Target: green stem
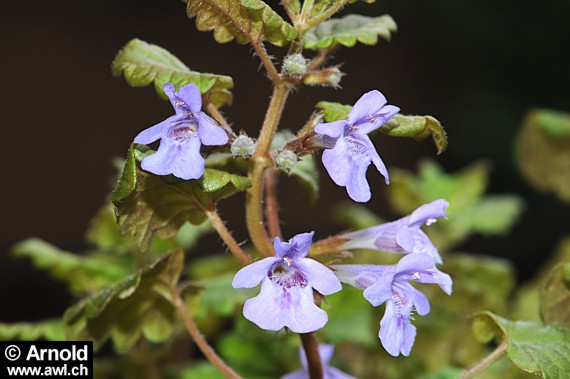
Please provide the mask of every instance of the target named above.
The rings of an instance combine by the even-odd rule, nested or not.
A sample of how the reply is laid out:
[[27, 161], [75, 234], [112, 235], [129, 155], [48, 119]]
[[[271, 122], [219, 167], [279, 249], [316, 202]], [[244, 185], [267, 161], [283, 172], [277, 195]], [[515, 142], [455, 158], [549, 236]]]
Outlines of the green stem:
[[216, 210], [212, 211], [205, 211], [207, 215], [218, 234], [234, 255], [238, 260], [245, 265], [252, 263], [252, 259], [243, 251], [237, 242], [233, 237], [230, 232], [226, 227], [224, 222], [219, 216]]
[[230, 379], [241, 379], [241, 377], [220, 358], [208, 343], [200, 332], [196, 324], [188, 312], [183, 300], [175, 287], [171, 288], [172, 299], [177, 310], [189, 334], [206, 358], [225, 376]]
[[307, 21], [305, 25], [306, 30], [313, 28], [320, 24], [332, 16], [341, 9], [348, 3], [348, 0], [341, 0], [336, 2], [324, 12], [314, 18]]
[[307, 359], [309, 375], [309, 379], [323, 379], [324, 376], [322, 364], [318, 349], [318, 342], [315, 333], [311, 332], [312, 333], [300, 334], [300, 335], [304, 351]]
[[253, 46], [262, 63], [274, 85], [278, 85], [283, 82], [283, 81], [271, 59], [267, 53], [263, 45], [261, 44], [253, 44]]
[[458, 379], [466, 379], [471, 378], [478, 374], [484, 370], [490, 365], [502, 357], [506, 353], [507, 347], [507, 339], [504, 339], [498, 347], [468, 370], [462, 373]]
[[272, 141], [278, 126], [290, 89], [286, 83], [280, 83], [274, 87], [273, 92], [258, 139], [252, 162], [250, 166], [249, 177], [252, 185], [248, 190], [246, 194], [246, 222], [249, 234], [254, 245], [264, 256], [273, 256], [274, 254], [271, 242], [265, 229], [263, 214], [263, 179], [265, 169], [272, 165], [272, 160], [268, 153]]

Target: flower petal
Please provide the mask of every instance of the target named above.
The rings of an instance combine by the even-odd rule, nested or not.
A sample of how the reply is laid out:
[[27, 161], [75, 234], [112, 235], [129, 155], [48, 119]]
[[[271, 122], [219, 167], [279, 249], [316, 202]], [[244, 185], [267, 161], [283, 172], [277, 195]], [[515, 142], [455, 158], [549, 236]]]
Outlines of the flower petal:
[[306, 379], [308, 378], [307, 374], [307, 371], [303, 369], [286, 374], [279, 379]]
[[277, 259], [272, 257], [268, 257], [250, 264], [244, 267], [237, 272], [232, 282], [232, 286], [235, 288], [251, 288], [257, 286], [260, 282], [266, 278], [271, 267]]
[[301, 258], [296, 261], [296, 265], [302, 272], [309, 284], [313, 288], [323, 295], [329, 295], [341, 290], [342, 286], [339, 280], [333, 271], [324, 265], [310, 258]]
[[372, 285], [382, 276], [386, 274], [390, 270], [394, 273], [393, 266], [385, 266], [361, 264], [348, 264], [346, 265], [337, 265], [333, 266], [336, 275], [340, 281], [354, 286], [363, 290]]
[[364, 290], [363, 295], [372, 305], [376, 307], [389, 300], [392, 296], [392, 283], [394, 279], [394, 273], [387, 270], [385, 275], [379, 276], [378, 280], [373, 284]]
[[209, 146], [216, 145], [225, 145], [229, 140], [228, 136], [225, 130], [217, 125], [215, 123], [211, 118], [202, 112], [198, 112], [200, 113], [195, 113], [195, 116], [198, 121], [199, 126], [198, 130], [198, 134], [202, 144]]
[[328, 320], [327, 313], [314, 304], [312, 287], [308, 286], [302, 287], [295, 286], [288, 288], [282, 287], [276, 284], [269, 279], [263, 281], [259, 295], [246, 301], [244, 305], [243, 313], [245, 317], [263, 329], [276, 331], [286, 327], [296, 333], [308, 333], [314, 331], [323, 327]]
[[314, 131], [319, 134], [324, 135], [331, 137], [336, 138], [343, 136], [345, 128], [348, 124], [346, 120], [338, 120], [333, 122], [327, 123], [320, 123], [315, 126]]
[[353, 200], [357, 202], [366, 202], [370, 200], [371, 196], [370, 186], [367, 181], [366, 174], [369, 164], [363, 163], [353, 165], [352, 170], [350, 170], [348, 179], [346, 183], [346, 186], [349, 197]]
[[414, 247], [415, 241], [411, 231], [406, 225], [401, 225], [399, 229], [397, 230], [396, 235], [396, 243], [404, 250], [408, 253], [412, 253]]
[[387, 101], [383, 94], [377, 90], [372, 90], [362, 95], [359, 99], [354, 105], [352, 109], [349, 114], [348, 120], [350, 124], [354, 124], [358, 122], [358, 121], [371, 115], [373, 115], [385, 105]]
[[420, 227], [424, 225], [429, 219], [434, 219], [439, 218], [446, 217], [446, 214], [445, 210], [449, 207], [449, 203], [443, 199], [439, 199], [423, 205], [412, 212], [409, 219], [409, 223], [410, 227]]
[[334, 353], [334, 345], [332, 344], [319, 344], [318, 347], [319, 356], [320, 356], [323, 367], [325, 367], [329, 365], [330, 360], [332, 357]]
[[202, 177], [204, 171], [205, 161], [200, 152], [201, 143], [198, 137], [192, 137], [184, 143], [178, 145], [179, 152], [177, 155], [172, 167], [172, 174], [175, 176], [186, 180], [195, 179]]
[[288, 253], [289, 256], [297, 258], [302, 258], [307, 255], [313, 240], [314, 231], [307, 233], [303, 233], [295, 235], [289, 242], [291, 246], [295, 248], [295, 251]]
[[390, 105], [386, 105], [374, 114], [372, 116], [373, 121], [369, 121], [364, 123], [359, 124], [358, 134], [367, 134], [379, 128], [387, 122], [391, 118], [400, 111], [400, 108], [395, 106]]
[[413, 230], [412, 231], [415, 243], [412, 252], [415, 253], [430, 256], [436, 263], [441, 264], [442, 260], [437, 248], [433, 244], [429, 238], [421, 229]]
[[144, 158], [141, 163], [141, 168], [146, 171], [159, 175], [167, 175], [172, 174], [172, 168], [177, 158], [178, 150], [178, 146], [166, 139], [160, 141], [161, 142], [157, 152]]
[[390, 184], [389, 175], [386, 167], [384, 163], [378, 153], [375, 147], [372, 143], [368, 136], [360, 136], [360, 141], [364, 143], [368, 150], [370, 157], [375, 166], [380, 173], [385, 179], [385, 183], [388, 185]]
[[165, 129], [167, 129], [174, 123], [179, 120], [179, 116], [174, 115], [170, 117], [163, 121], [140, 132], [134, 139], [134, 143], [141, 144], [149, 144], [159, 139], [163, 136]]
[[405, 296], [408, 297], [413, 304], [418, 314], [422, 316], [427, 315], [430, 311], [430, 304], [428, 299], [425, 294], [424, 294], [408, 282], [404, 282], [406, 283], [401, 283], [401, 288], [405, 292]]
[[398, 263], [396, 267], [396, 275], [405, 280], [410, 280], [422, 283], [427, 283], [438, 284], [445, 293], [451, 294], [452, 290], [452, 279], [448, 274], [444, 273], [437, 269], [431, 257], [421, 254], [410, 254], [403, 257]]
[[416, 336], [416, 327], [410, 323], [409, 318], [399, 314], [396, 312], [394, 304], [390, 301], [386, 305], [386, 311], [380, 323], [380, 328], [379, 337], [384, 348], [389, 354], [396, 357], [401, 353], [405, 356], [409, 356]]
[[334, 367], [325, 367], [325, 376], [323, 376], [327, 379], [357, 379], [357, 378], [351, 375], [347, 374], [340, 370]]
[[350, 173], [353, 168], [349, 157], [346, 144], [343, 138], [339, 138], [336, 143], [334, 149], [328, 149], [323, 152], [322, 159], [323, 164], [332, 180], [339, 186], [345, 186], [348, 181]]

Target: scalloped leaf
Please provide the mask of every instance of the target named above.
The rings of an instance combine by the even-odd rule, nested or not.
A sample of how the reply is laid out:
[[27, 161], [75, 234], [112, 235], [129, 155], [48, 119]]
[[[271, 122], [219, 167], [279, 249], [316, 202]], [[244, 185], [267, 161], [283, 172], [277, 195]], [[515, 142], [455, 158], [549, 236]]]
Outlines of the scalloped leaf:
[[[311, 11], [311, 15], [314, 17], [318, 17], [318, 16], [326, 11], [332, 6], [333, 6], [341, 0], [314, 0], [313, 6]], [[361, 0], [363, 2], [370, 4], [374, 3], [377, 0]], [[355, 3], [359, 1], [359, 0], [348, 0], [347, 3]], [[336, 11], [340, 11], [340, 9]]]
[[83, 256], [64, 251], [46, 242], [36, 238], [31, 238], [23, 241], [14, 246], [12, 251], [15, 256], [31, 259], [37, 268], [48, 271], [51, 276], [66, 283], [73, 294], [93, 293], [119, 280], [129, 273], [130, 259], [118, 256]]
[[537, 189], [544, 192], [553, 192], [562, 202], [570, 203], [570, 113], [541, 109], [529, 112], [526, 116], [516, 141], [515, 147], [518, 166], [525, 178]]
[[187, 4], [187, 14], [189, 18], [196, 18], [196, 26], [199, 31], [214, 31], [214, 39], [219, 43], [226, 43], [231, 41], [235, 38], [239, 44], [251, 43], [255, 46], [260, 46], [264, 40], [278, 46], [286, 46], [293, 40], [297, 38], [297, 32], [294, 27], [281, 18], [269, 5], [260, 0], [184, 0]]
[[550, 271], [542, 288], [541, 293], [541, 315], [545, 323], [557, 325], [570, 325], [570, 281], [566, 275], [570, 268], [570, 262], [564, 262], [558, 264]]
[[476, 315], [473, 322], [473, 331], [476, 337], [482, 342], [487, 342], [494, 339], [507, 341], [507, 357], [522, 370], [539, 375], [545, 378], [565, 378], [570, 370], [570, 329], [561, 327], [550, 326], [532, 322], [518, 321], [511, 321], [498, 316], [490, 312], [481, 312]]
[[64, 324], [61, 318], [32, 323], [27, 322], [9, 323], [0, 323], [0, 341], [33, 341], [37, 340], [62, 341], [66, 339], [65, 336]]
[[385, 15], [378, 17], [370, 17], [352, 14], [341, 18], [328, 20], [307, 32], [304, 43], [306, 49], [314, 50], [328, 48], [333, 48], [338, 45], [349, 47], [355, 46], [357, 42], [372, 46], [378, 42], [378, 36], [388, 41], [391, 39], [391, 32], [397, 31], [397, 25], [391, 16]]
[[142, 251], [148, 251], [155, 236], [165, 239], [169, 239], [175, 236], [180, 227], [187, 221], [195, 225], [201, 224], [207, 220], [207, 212], [214, 210], [217, 201], [249, 188], [250, 184], [249, 179], [223, 171], [205, 168], [203, 177], [197, 180], [184, 181], [170, 176], [160, 177], [147, 172], [140, 168], [140, 161], [149, 151], [143, 152], [131, 146], [121, 178], [112, 198], [116, 209], [117, 220], [121, 234], [129, 233], [132, 237], [136, 247]]
[[348, 118], [348, 115], [352, 108], [352, 105], [344, 105], [336, 102], [320, 101], [314, 106], [319, 110], [320, 110], [324, 117], [326, 122], [332, 122]]
[[128, 351], [139, 339], [143, 334], [150, 342], [164, 342], [172, 333], [174, 324], [176, 320], [176, 312], [169, 300], [169, 288], [176, 285], [183, 268], [184, 254], [182, 250], [176, 250], [171, 253], [167, 254], [134, 274], [113, 286], [105, 289], [67, 309], [64, 315], [67, 333], [72, 339], [87, 340], [94, 340], [94, 348], [99, 349], [110, 337], [118, 351]]
[[230, 76], [196, 72], [190, 69], [176, 57], [168, 51], [160, 47], [135, 38], [128, 42], [116, 56], [111, 67], [113, 76], [124, 75], [125, 79], [130, 86], [137, 87], [143, 87], [154, 83], [154, 87], [161, 98], [168, 99], [162, 90], [162, 86], [168, 82], [172, 83], [176, 88], [191, 83], [197, 86], [202, 94], [211, 93], [210, 99], [218, 107], [232, 102], [232, 95], [228, 90], [234, 87], [233, 80]]

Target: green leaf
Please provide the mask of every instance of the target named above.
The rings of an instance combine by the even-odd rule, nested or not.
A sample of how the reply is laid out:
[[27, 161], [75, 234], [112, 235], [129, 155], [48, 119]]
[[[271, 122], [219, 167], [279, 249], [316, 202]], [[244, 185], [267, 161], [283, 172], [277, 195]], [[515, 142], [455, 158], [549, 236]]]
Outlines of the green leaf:
[[[319, 179], [317, 166], [313, 155], [302, 155], [289, 174], [297, 179], [300, 184], [307, 189], [307, 200], [310, 202], [314, 202], [318, 198], [319, 192]], [[276, 133], [271, 145], [271, 150], [280, 150], [289, 142], [295, 139], [295, 135], [289, 130], [283, 130]]]
[[470, 221], [470, 226], [471, 230], [486, 235], [506, 234], [509, 231], [524, 209], [524, 204], [521, 198], [512, 195], [488, 196], [480, 200], [477, 206], [472, 208], [467, 217]]
[[569, 262], [564, 262], [555, 266], [548, 274], [546, 281], [541, 291], [541, 312], [543, 320], [548, 324], [561, 325], [570, 325], [570, 280], [565, 276], [565, 272], [570, 266]]
[[[116, 207], [117, 220], [121, 234], [130, 234], [137, 248], [143, 251], [148, 250], [155, 236], [165, 239], [169, 239], [175, 236], [180, 227], [187, 221], [195, 225], [203, 223], [207, 218], [207, 212], [214, 210], [216, 202], [246, 189], [250, 186], [249, 179], [223, 171], [206, 168], [201, 179], [188, 181], [175, 180], [170, 177], [160, 177], [142, 170], [139, 163], [142, 157], [137, 149], [131, 146], [122, 177], [119, 182], [118, 187], [124, 189], [120, 192], [116, 191], [113, 197], [113, 202]], [[136, 162], [133, 170], [131, 163], [131, 156], [135, 157]]]
[[562, 202], [570, 202], [570, 114], [548, 110], [540, 109], [529, 112], [524, 121], [515, 145], [518, 165], [525, 178], [537, 189], [544, 192], [553, 192]]
[[314, 106], [321, 111], [325, 118], [325, 122], [332, 122], [348, 118], [348, 115], [352, 108], [353, 107], [349, 105], [345, 105], [338, 103], [334, 102], [320, 101]]
[[19, 243], [13, 247], [13, 254], [18, 257], [23, 257], [30, 258], [38, 268], [49, 272], [51, 276], [66, 283], [74, 294], [94, 293], [102, 288], [123, 278], [128, 272], [129, 264], [124, 257], [102, 256], [82, 256], [58, 249], [58, 248], [44, 241], [34, 238], [30, 238]]
[[334, 220], [349, 228], [357, 230], [366, 228], [381, 224], [383, 220], [365, 206], [349, 202], [343, 202], [343, 203], [336, 205], [333, 210], [333, 216]]
[[64, 319], [70, 338], [82, 340], [93, 340], [95, 349], [100, 348], [110, 337], [118, 351], [128, 351], [143, 334], [150, 342], [163, 342], [172, 334], [173, 326], [177, 319], [175, 310], [169, 300], [169, 288], [176, 285], [183, 267], [184, 254], [180, 249], [166, 255], [110, 288], [107, 288], [71, 307], [65, 312]]
[[421, 377], [421, 379], [456, 379], [461, 375], [464, 370], [459, 368], [453, 367], [444, 367], [444, 368], [435, 373], [428, 374]]
[[168, 368], [165, 370], [164, 377], [168, 379], [223, 379], [227, 378], [220, 371], [220, 370], [208, 362], [203, 362], [205, 363], [200, 363], [189, 366], [177, 368]]
[[91, 220], [85, 238], [87, 242], [101, 249], [113, 249], [123, 251], [130, 248], [130, 241], [120, 234], [117, 226], [116, 217], [114, 213], [112, 205], [109, 203], [100, 209], [97, 213]]
[[24, 322], [14, 323], [0, 323], [0, 341], [33, 341], [37, 340], [62, 341], [66, 339], [65, 337], [64, 324], [62, 320], [58, 319], [54, 319], [33, 323]]
[[[317, 17], [326, 11], [333, 6], [335, 6], [338, 2], [343, 0], [314, 0], [314, 3], [311, 12], [312, 17]], [[375, 0], [360, 0], [363, 2], [368, 3], [370, 4], [375, 2]], [[347, 3], [354, 3], [358, 2], [358, 0], [348, 0]]]
[[352, 14], [341, 18], [328, 20], [308, 31], [305, 37], [304, 48], [314, 50], [333, 47], [339, 44], [348, 47], [353, 47], [358, 42], [368, 45], [375, 45], [378, 41], [378, 35], [389, 42], [392, 32], [397, 31], [397, 25], [391, 16], [385, 15], [378, 17], [370, 17]]
[[294, 27], [285, 21], [264, 2], [260, 0], [184, 0], [187, 4], [187, 14], [190, 19], [196, 17], [196, 26], [199, 31], [214, 31], [214, 39], [219, 43], [226, 43], [231, 41], [235, 38], [239, 44], [251, 43], [255, 46], [259, 46], [265, 40], [277, 46], [286, 46], [291, 41], [297, 38], [297, 32]]
[[544, 378], [565, 378], [570, 370], [570, 329], [552, 326], [546, 326], [538, 323], [519, 321], [509, 321], [490, 312], [481, 312], [474, 317], [473, 330], [476, 337], [483, 342], [487, 342], [494, 338], [507, 341], [507, 355], [510, 360], [521, 369], [528, 372], [540, 375]]
[[432, 137], [437, 149], [437, 154], [442, 153], [447, 147], [448, 143], [446, 133], [441, 124], [437, 119], [431, 116], [414, 116], [397, 114], [387, 121], [380, 129], [380, 131], [388, 135], [398, 137], [412, 137], [418, 140], [423, 140], [431, 134]]
[[[232, 99], [231, 94], [227, 90], [233, 88], [233, 81], [231, 77], [227, 76], [192, 71], [177, 58], [166, 50], [160, 47], [135, 38], [126, 44], [116, 57], [111, 66], [113, 75], [118, 76], [123, 74], [128, 84], [134, 87], [144, 87], [153, 83], [157, 92], [163, 99], [167, 98], [161, 87], [168, 82], [172, 83], [176, 88], [191, 83], [197, 86], [202, 94], [212, 92], [211, 100], [219, 107], [227, 103], [231, 104]], [[218, 92], [224, 93], [220, 97]]]

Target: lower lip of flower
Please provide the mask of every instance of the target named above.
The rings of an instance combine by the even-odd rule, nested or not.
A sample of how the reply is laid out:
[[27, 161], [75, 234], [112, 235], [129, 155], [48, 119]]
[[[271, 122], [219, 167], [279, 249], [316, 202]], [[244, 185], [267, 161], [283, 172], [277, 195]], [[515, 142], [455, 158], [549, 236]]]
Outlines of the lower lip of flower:
[[194, 125], [187, 125], [179, 126], [175, 127], [168, 131], [168, 137], [178, 142], [183, 142], [188, 140], [196, 136], [197, 136], [197, 127], [194, 123]]
[[284, 288], [301, 287], [306, 287], [308, 284], [308, 282], [304, 275], [296, 268], [292, 265], [284, 265], [280, 263], [276, 266], [272, 267], [268, 274], [269, 279], [278, 285]]

